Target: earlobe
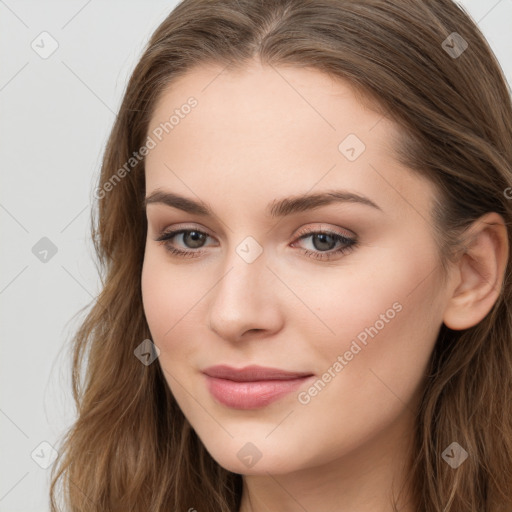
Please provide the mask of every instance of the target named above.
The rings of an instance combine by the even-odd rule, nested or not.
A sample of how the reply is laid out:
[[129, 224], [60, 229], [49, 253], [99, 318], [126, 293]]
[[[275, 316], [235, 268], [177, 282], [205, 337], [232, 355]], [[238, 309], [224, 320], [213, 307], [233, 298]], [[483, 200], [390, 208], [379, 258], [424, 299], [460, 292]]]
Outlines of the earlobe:
[[453, 288], [452, 295], [447, 304], [443, 318], [444, 324], [449, 328], [455, 330], [467, 329], [479, 323], [491, 310], [500, 294], [509, 255], [509, 247], [507, 230], [503, 218], [495, 212], [491, 212], [477, 219], [468, 230], [465, 236], [465, 251], [457, 262], [453, 271], [457, 273], [456, 283]]

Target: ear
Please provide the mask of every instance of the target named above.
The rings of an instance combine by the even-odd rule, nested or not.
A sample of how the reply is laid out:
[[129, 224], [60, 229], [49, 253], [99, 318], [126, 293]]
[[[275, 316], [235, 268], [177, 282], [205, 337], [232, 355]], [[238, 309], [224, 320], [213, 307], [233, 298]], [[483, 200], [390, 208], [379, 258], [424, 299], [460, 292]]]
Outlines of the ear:
[[509, 255], [509, 247], [507, 230], [502, 216], [494, 212], [486, 214], [478, 219], [468, 228], [464, 251], [454, 268], [455, 277], [452, 295], [449, 299], [443, 317], [443, 321], [446, 326], [454, 330], [460, 330], [469, 328], [477, 324], [489, 313], [499, 296]]

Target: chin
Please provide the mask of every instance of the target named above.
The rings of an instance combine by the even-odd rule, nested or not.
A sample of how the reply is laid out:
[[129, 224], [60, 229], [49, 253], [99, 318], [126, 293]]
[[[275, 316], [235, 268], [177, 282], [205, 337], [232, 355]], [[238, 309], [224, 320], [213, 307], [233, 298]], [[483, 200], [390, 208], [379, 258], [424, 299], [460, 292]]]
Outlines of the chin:
[[214, 460], [221, 466], [227, 470], [234, 473], [248, 475], [282, 474], [292, 472], [300, 468], [300, 461], [295, 460], [292, 456], [297, 455], [297, 449], [292, 447], [274, 446], [271, 443], [262, 441], [250, 442], [245, 435], [243, 442], [237, 438], [231, 440], [229, 444], [218, 444], [217, 442], [213, 448], [207, 443], [203, 444]]

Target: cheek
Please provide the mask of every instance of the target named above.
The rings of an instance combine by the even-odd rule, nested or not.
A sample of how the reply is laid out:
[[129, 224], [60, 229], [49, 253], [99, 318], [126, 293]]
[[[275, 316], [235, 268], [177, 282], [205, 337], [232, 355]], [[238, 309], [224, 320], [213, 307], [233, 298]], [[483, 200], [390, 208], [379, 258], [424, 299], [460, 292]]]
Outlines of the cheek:
[[301, 286], [298, 290], [315, 315], [297, 316], [297, 321], [302, 322], [302, 332], [309, 332], [310, 344], [319, 360], [328, 368], [341, 356], [345, 355], [351, 372], [366, 377], [370, 368], [385, 366], [385, 373], [393, 377], [393, 371], [398, 371], [397, 376], [417, 372], [419, 378], [432, 350], [442, 319], [442, 289], [438, 280], [436, 250], [431, 244], [422, 246], [422, 250], [412, 251], [419, 244], [402, 243], [398, 240], [386, 247], [377, 248], [366, 253], [371, 256], [352, 259], [353, 264], [342, 269], [328, 269], [329, 279], [313, 274], [302, 276]]
[[180, 322], [187, 318], [189, 314], [193, 314], [193, 310], [189, 311], [192, 305], [199, 300], [197, 288], [178, 271], [173, 271], [170, 267], [169, 262], [155, 249], [146, 249], [141, 279], [141, 287], [144, 311], [154, 342], [158, 345], [161, 351], [172, 340], [175, 332], [180, 327]]
[[[310, 430], [323, 446], [322, 453], [338, 454], [360, 444], [363, 438], [370, 439], [384, 431], [403, 414], [410, 419], [414, 417], [416, 404], [440, 325], [440, 307], [432, 300], [441, 292], [434, 279], [427, 279], [418, 284], [426, 275], [427, 261], [411, 260], [406, 266], [403, 261], [392, 268], [388, 265], [376, 263], [369, 272], [356, 279], [344, 279], [346, 287], [342, 291], [334, 286], [328, 288], [331, 300], [323, 302], [316, 312], [336, 333], [317, 336], [312, 322], [309, 330], [301, 332], [303, 340], [309, 332], [308, 360], [317, 362], [318, 379], [298, 396], [297, 425]], [[321, 457], [320, 450], [311, 447], [311, 457]]]
[[[284, 270], [286, 282], [292, 286], [294, 292], [310, 310], [310, 314], [304, 315], [296, 313], [294, 321], [300, 320], [323, 331], [323, 338], [327, 346], [331, 340], [355, 336], [366, 328], [375, 325], [380, 332], [386, 330], [392, 324], [401, 324], [406, 317], [413, 315], [418, 319], [432, 321], [432, 305], [443, 291], [433, 281], [436, 275], [433, 271], [438, 267], [434, 247], [424, 246], [421, 251], [407, 250], [412, 244], [394, 240], [386, 247], [377, 247], [365, 251], [361, 257], [357, 254], [346, 264], [335, 267], [305, 271]], [[307, 312], [303, 305], [301, 313]]]
[[183, 412], [189, 411], [191, 406], [187, 404], [188, 394], [184, 393], [180, 382], [187, 382], [187, 377], [183, 373], [188, 366], [193, 354], [191, 344], [187, 342], [190, 338], [190, 331], [186, 331], [186, 326], [194, 314], [193, 306], [199, 299], [194, 291], [197, 287], [187, 280], [177, 271], [172, 271], [168, 261], [154, 250], [146, 250], [141, 279], [141, 286], [144, 311], [151, 335], [151, 339], [159, 349], [158, 363], [163, 371], [163, 375], [171, 392], [179, 402]]
[[[314, 340], [314, 330], [310, 328], [314, 359], [323, 363], [322, 373], [327, 385], [319, 384], [320, 393], [311, 389], [311, 395], [325, 395], [317, 402], [337, 402], [339, 396], [344, 396], [345, 406], [367, 411], [370, 415], [374, 407], [402, 405], [410, 401], [422, 381], [442, 322], [442, 289], [433, 271], [436, 267], [435, 253], [426, 251], [419, 255], [408, 254], [406, 258], [400, 253], [395, 254], [391, 251], [369, 264], [364, 264], [365, 272], [345, 273], [342, 287], [333, 282], [324, 288], [324, 300], [317, 291], [309, 296], [317, 314], [332, 331]], [[303, 401], [309, 399], [309, 392]]]

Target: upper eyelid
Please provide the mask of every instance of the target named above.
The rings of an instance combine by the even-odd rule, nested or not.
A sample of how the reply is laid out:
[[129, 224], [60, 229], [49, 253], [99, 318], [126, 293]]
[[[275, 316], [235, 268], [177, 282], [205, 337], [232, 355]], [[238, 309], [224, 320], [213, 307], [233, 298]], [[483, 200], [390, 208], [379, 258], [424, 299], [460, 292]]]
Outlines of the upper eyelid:
[[[320, 232], [326, 232], [331, 234], [335, 234], [343, 237], [353, 239], [357, 238], [356, 234], [346, 228], [334, 228], [326, 227], [322, 226], [305, 229], [304, 230], [300, 229], [297, 235], [298, 238], [312, 234]], [[338, 231], [342, 229], [342, 232]]]
[[[297, 230], [300, 234], [304, 234], [312, 232], [333, 232], [337, 233], [339, 229], [347, 233], [347, 237], [354, 235], [356, 234], [347, 228], [339, 227], [328, 227], [326, 223], [316, 222], [320, 226], [306, 228], [302, 228], [302, 227]], [[155, 230], [162, 234], [166, 232], [171, 232], [184, 230], [197, 231], [202, 232], [210, 236], [215, 237], [208, 229], [201, 226], [199, 227], [196, 225], [184, 225], [178, 224], [178, 225], [166, 228]]]
[[[335, 228], [331, 228], [319, 226], [301, 230], [294, 236], [294, 243], [302, 239], [317, 233], [327, 233], [336, 236], [355, 241], [358, 239], [357, 235], [340, 232]], [[184, 233], [182, 232], [197, 231], [211, 238], [215, 239], [216, 237], [203, 228], [198, 228], [194, 226], [178, 226], [178, 227], [161, 230], [156, 239], [156, 241], [167, 234], [173, 234], [172, 238]], [[348, 231], [346, 228], [340, 228]]]
[[157, 236], [159, 237], [169, 233], [173, 233], [177, 236], [180, 232], [187, 231], [196, 231], [204, 234], [212, 238], [216, 238], [209, 231], [203, 228], [199, 228], [194, 226], [178, 226], [176, 227], [165, 228], [161, 230], [157, 230]]

